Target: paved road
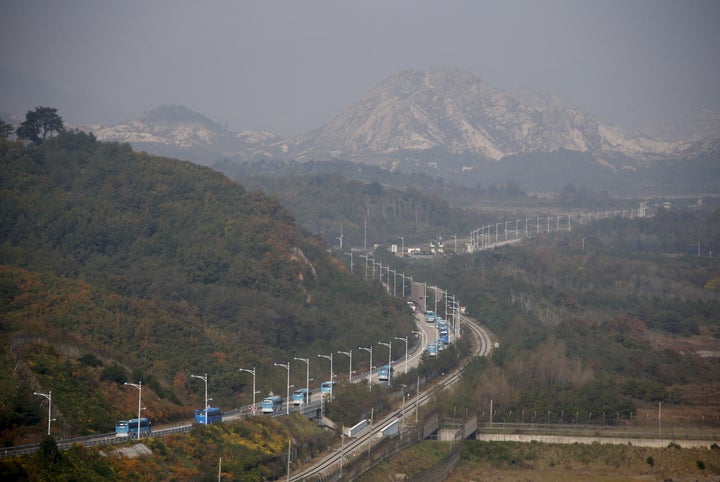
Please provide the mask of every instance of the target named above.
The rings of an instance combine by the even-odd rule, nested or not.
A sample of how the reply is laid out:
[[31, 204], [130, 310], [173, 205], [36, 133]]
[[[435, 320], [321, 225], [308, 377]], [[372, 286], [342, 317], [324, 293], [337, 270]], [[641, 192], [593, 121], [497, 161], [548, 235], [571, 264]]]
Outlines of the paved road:
[[[434, 398], [434, 390], [438, 389], [442, 390], [447, 389], [459, 381], [463, 369], [459, 368], [438, 381], [435, 388], [418, 393], [411, 394], [405, 401], [402, 407], [394, 410], [381, 420], [373, 421], [373, 425], [354, 438], [350, 439], [343, 438], [341, 445], [309, 467], [303, 469], [290, 477], [290, 481], [300, 481], [339, 469], [341, 461], [350, 456], [362, 456], [373, 444], [382, 439], [379, 434], [383, 428], [395, 421], [402, 421], [407, 416], [415, 416], [419, 407], [428, 403]], [[477, 356], [487, 356], [491, 354], [494, 345], [491, 336], [487, 330], [469, 317], [462, 316], [461, 321], [463, 336], [473, 336], [475, 340], [473, 354]], [[413, 355], [414, 366], [416, 366], [429, 340], [433, 342], [437, 334], [434, 324], [426, 323], [423, 314], [416, 314], [417, 329], [427, 334], [423, 338], [423, 349]]]

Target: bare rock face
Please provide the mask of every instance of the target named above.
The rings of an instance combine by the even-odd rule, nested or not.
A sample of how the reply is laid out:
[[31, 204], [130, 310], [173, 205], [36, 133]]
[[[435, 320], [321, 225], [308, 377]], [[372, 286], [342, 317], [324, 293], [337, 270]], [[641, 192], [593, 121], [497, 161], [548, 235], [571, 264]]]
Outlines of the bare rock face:
[[141, 119], [110, 127], [98, 126], [87, 126], [86, 129], [92, 132], [99, 140], [130, 143], [136, 148], [158, 154], [174, 155], [202, 163], [210, 163], [223, 156], [231, 156], [254, 151], [281, 140], [280, 136], [264, 131], [244, 131], [235, 133], [202, 115], [182, 106], [173, 105], [156, 108]]
[[654, 140], [602, 122], [589, 114], [558, 99], [536, 94], [513, 94], [493, 87], [474, 74], [454, 69], [432, 68], [426, 71], [405, 71], [390, 77], [372, 89], [360, 100], [323, 127], [280, 143], [283, 152], [294, 153], [296, 158], [353, 157], [442, 148], [454, 153], [470, 152], [488, 159], [498, 160], [507, 155], [525, 152], [568, 150], [584, 152], [621, 154], [640, 161], [673, 155], [676, 144]]
[[[604, 122], [590, 114], [557, 98], [535, 93], [513, 93], [496, 88], [472, 73], [452, 68], [431, 68], [425, 71], [405, 71], [391, 76], [373, 88], [363, 97], [325, 125], [297, 137], [285, 139], [266, 131], [232, 132], [202, 115], [181, 106], [162, 106], [139, 120], [111, 127], [91, 126], [87, 128], [101, 140], [127, 142], [139, 149], [208, 164], [220, 159], [246, 159], [261, 157], [302, 161], [340, 159], [390, 166], [396, 159], [428, 152], [444, 152], [498, 161], [507, 156], [526, 153], [572, 151], [624, 159], [631, 165], [637, 166], [657, 160], [691, 158], [704, 153], [717, 151], [720, 133], [712, 131], [710, 136], [660, 141]], [[705, 115], [703, 126], [720, 124], [707, 122]]]

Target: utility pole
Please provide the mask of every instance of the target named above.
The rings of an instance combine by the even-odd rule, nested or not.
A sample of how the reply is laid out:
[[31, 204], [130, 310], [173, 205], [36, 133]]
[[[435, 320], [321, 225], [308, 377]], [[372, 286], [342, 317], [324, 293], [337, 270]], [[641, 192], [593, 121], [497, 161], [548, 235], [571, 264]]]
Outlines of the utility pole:
[[364, 250], [367, 254], [367, 217], [364, 221]]
[[[33, 392], [33, 395], [41, 396], [47, 399], [48, 399], [49, 403], [48, 408], [48, 414], [47, 435], [50, 436], [51, 434], [51, 425], [52, 417], [51, 419], [52, 401], [52, 391], [49, 391], [48, 394], [37, 392]], [[139, 422], [138, 420], [138, 424], [139, 426]]]
[[343, 354], [349, 356], [349, 371], [348, 382], [352, 382], [352, 350], [351, 350], [347, 352], [343, 351], [338, 351], [338, 354]]

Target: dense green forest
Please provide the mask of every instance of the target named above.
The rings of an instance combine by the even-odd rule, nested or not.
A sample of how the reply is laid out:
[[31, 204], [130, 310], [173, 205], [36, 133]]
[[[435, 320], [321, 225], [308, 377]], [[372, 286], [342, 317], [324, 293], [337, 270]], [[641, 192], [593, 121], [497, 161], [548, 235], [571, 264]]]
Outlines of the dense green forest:
[[[251, 402], [252, 377], [238, 372], [238, 367], [257, 368], [258, 390], [284, 392], [286, 372], [272, 366], [298, 357], [310, 357], [409, 333], [413, 323], [404, 303], [387, 296], [381, 289], [349, 275], [347, 268], [328, 255], [323, 242], [302, 231], [277, 199], [248, 190], [215, 171], [188, 163], [134, 152], [126, 145], [101, 143], [83, 132], [63, 132], [36, 145], [0, 139], [0, 288], [2, 381], [7, 388], [0, 396], [2, 434], [8, 444], [19, 434], [39, 431], [40, 407], [31, 392], [53, 390], [54, 406], [62, 415], [54, 428], [66, 436], [111, 431], [116, 419], [129, 416], [135, 391], [121, 384], [126, 381], [145, 383], [149, 415], [157, 420], [187, 417], [190, 408], [201, 405], [203, 385], [189, 375], [208, 373], [210, 394], [216, 404], [229, 408]], [[320, 361], [311, 365], [311, 376], [320, 379], [328, 367]], [[304, 364], [292, 372], [293, 384], [305, 379]]]

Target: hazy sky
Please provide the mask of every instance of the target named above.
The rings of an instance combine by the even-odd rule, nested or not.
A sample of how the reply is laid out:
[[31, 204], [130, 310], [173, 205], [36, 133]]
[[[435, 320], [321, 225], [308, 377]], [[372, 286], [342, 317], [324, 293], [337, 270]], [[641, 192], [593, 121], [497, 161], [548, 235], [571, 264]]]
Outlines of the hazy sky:
[[[446, 66], [467, 70], [504, 89], [527, 88], [559, 96], [606, 120], [632, 126], [654, 118], [706, 108], [720, 111], [720, 1], [676, 0], [465, 0], [360, 0], [355, 2], [336, 0], [203, 0], [0, 0], [0, 68], [35, 77], [64, 90], [101, 99], [135, 119], [162, 104], [182, 104], [234, 129], [266, 129], [287, 137], [325, 124], [385, 78], [402, 70]], [[0, 93], [0, 111], [9, 100]]]

